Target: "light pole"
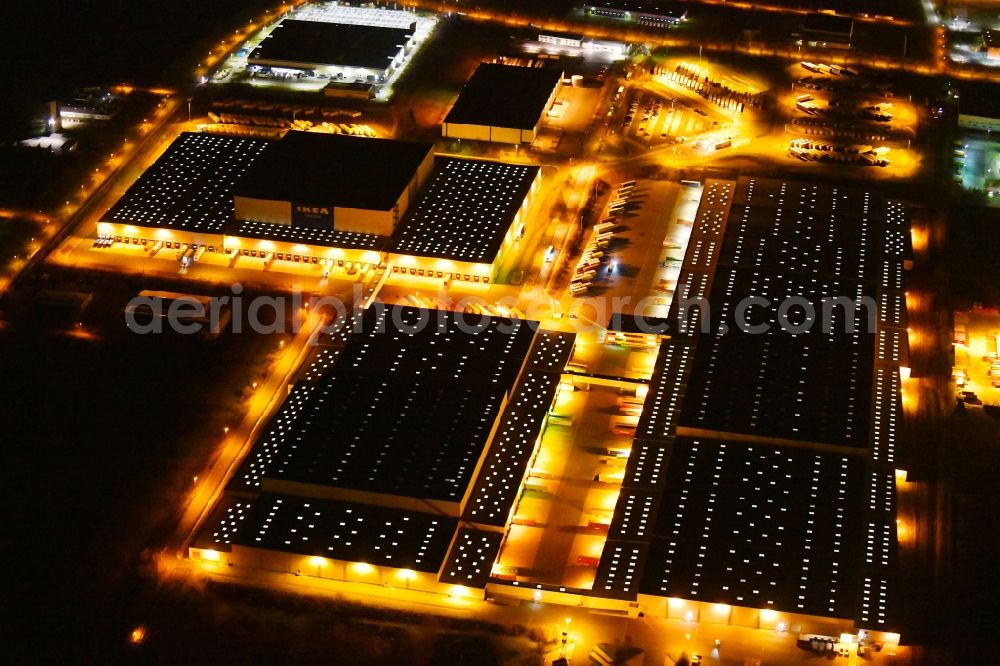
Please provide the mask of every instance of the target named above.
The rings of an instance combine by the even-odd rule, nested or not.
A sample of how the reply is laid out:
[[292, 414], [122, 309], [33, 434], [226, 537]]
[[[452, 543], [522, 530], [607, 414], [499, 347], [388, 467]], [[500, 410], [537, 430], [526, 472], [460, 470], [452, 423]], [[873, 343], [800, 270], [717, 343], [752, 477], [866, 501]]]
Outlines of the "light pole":
[[193, 97], [188, 96], [186, 99], [188, 107], [188, 122], [190, 123], [192, 119], [192, 106]]

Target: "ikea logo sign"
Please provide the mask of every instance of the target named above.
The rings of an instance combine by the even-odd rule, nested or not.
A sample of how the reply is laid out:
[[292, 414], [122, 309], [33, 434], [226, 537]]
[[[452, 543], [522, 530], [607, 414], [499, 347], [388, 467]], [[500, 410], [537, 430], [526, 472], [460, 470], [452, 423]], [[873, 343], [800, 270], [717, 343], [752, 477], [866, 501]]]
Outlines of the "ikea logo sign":
[[296, 212], [304, 215], [323, 216], [329, 216], [331, 213], [329, 208], [325, 207], [296, 206]]

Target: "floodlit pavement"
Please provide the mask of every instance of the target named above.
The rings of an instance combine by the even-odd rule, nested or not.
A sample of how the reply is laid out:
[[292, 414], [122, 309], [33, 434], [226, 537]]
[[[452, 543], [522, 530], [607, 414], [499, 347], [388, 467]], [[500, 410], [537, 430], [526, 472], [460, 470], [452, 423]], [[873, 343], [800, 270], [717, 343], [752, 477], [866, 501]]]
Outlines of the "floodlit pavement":
[[678, 184], [661, 181], [642, 181], [635, 189], [626, 212], [614, 220], [613, 239], [608, 243], [607, 255], [593, 284], [592, 293], [621, 304], [616, 310], [631, 312], [646, 298], [642, 314], [666, 317], [679, 270], [679, 264], [671, 269], [671, 261], [682, 260], [687, 241], [685, 234], [690, 235], [690, 218], [681, 221], [678, 216], [678, 201], [682, 189]]
[[[597, 343], [586, 337], [579, 338], [570, 365], [579, 376], [564, 376], [550, 413], [548, 425], [542, 436], [540, 447], [530, 466], [524, 494], [517, 506], [505, 546], [498, 560], [499, 572], [523, 582], [539, 583], [582, 589], [591, 589], [619, 492], [632, 437], [629, 426], [635, 424], [642, 399], [634, 396], [645, 394], [639, 383], [630, 391], [592, 384], [586, 374], [649, 379], [655, 360], [655, 351], [632, 349]], [[625, 399], [634, 401], [631, 405], [622, 405]]]
[[93, 248], [93, 238], [74, 237], [67, 240], [50, 258], [51, 262], [71, 267], [176, 279], [182, 277], [196, 283], [207, 283], [221, 285], [241, 284], [247, 286], [319, 294], [340, 293], [354, 284], [360, 284], [368, 274], [359, 271], [353, 276], [347, 275], [344, 269], [335, 269], [326, 280], [322, 277], [323, 269], [319, 264], [280, 262], [266, 270], [263, 258], [239, 256], [231, 267], [232, 257], [219, 253], [205, 253], [200, 260], [183, 270], [176, 258], [177, 250], [164, 249], [151, 257], [144, 246], [118, 243], [108, 248]]
[[[631, 447], [631, 437], [612, 431], [619, 391], [597, 386], [591, 390], [575, 390], [573, 381], [566, 379], [561, 386], [538, 452], [529, 471], [523, 498], [515, 509], [514, 523], [509, 530], [505, 548], [498, 560], [500, 568], [509, 568], [519, 581], [591, 589], [619, 491], [626, 455], [608, 454], [612, 450], [625, 454]], [[578, 387], [586, 387], [586, 379], [576, 382]]]
[[[1000, 406], [1000, 386], [996, 386], [994, 382], [1000, 385], [1000, 357], [998, 357], [998, 342], [1000, 342], [1000, 314], [994, 309], [979, 308], [965, 313], [956, 313], [956, 329], [963, 328], [965, 336], [956, 335], [955, 362], [954, 375], [964, 377], [965, 385], [960, 390], [974, 392], [984, 404]], [[964, 338], [964, 343], [958, 343]]]
[[[395, 586], [364, 583], [347, 583], [314, 576], [269, 572], [181, 559], [162, 554], [156, 561], [164, 578], [194, 579], [250, 585], [296, 594], [346, 597], [356, 602], [406, 611], [475, 619], [511, 626], [519, 625], [540, 628], [553, 643], [547, 656], [558, 656], [561, 633], [565, 631], [572, 650], [572, 663], [585, 663], [587, 655], [596, 644], [633, 645], [645, 651], [643, 663], [651, 665], [671, 664], [683, 655], [701, 654], [704, 664], [721, 664], [741, 666], [759, 659], [761, 666], [781, 666], [806, 663], [850, 665], [849, 659], [824, 657], [798, 647], [795, 633], [707, 623], [688, 622], [647, 617], [635, 619], [565, 606], [504, 599], [499, 603], [482, 603], [482, 597], [461, 598], [413, 592], [402, 595]], [[853, 662], [881, 666], [911, 664], [909, 650], [901, 647], [894, 656], [885, 651], [871, 655], [871, 659]], [[721, 643], [716, 651], [715, 640]]]

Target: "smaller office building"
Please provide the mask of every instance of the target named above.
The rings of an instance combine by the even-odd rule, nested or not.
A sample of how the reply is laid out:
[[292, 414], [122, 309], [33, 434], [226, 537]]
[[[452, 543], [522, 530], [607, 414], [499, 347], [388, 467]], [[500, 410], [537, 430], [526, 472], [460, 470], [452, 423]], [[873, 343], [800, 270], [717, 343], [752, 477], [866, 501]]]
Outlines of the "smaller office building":
[[540, 43], [553, 45], [563, 47], [567, 47], [582, 48], [584, 43], [584, 35], [577, 33], [546, 32], [539, 34], [538, 39]]
[[535, 68], [485, 63], [480, 65], [462, 90], [455, 104], [446, 117], [441, 130], [445, 138], [467, 139], [511, 144], [532, 143], [536, 138], [544, 117], [555, 101], [561, 88], [563, 75], [561, 70]]

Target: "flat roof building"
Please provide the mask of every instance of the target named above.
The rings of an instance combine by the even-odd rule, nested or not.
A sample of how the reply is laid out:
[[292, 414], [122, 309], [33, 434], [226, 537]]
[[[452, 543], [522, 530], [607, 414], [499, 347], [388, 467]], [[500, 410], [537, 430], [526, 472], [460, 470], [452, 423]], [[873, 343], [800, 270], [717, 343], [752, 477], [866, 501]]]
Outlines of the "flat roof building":
[[442, 131], [444, 137], [516, 144], [534, 142], [546, 112], [551, 108], [561, 87], [563, 72], [555, 69], [524, 67], [482, 62], [463, 88], [456, 102], [444, 120]]
[[415, 25], [405, 28], [285, 19], [248, 55], [248, 65], [306, 70], [315, 70], [345, 80], [365, 80], [369, 82], [380, 82], [401, 64], [415, 33]]
[[[738, 181], [708, 180], [694, 224], [671, 313], [672, 337], [662, 343], [593, 589], [598, 594], [636, 600], [650, 613], [683, 620], [764, 624], [780, 617], [789, 627], [791, 615], [827, 618], [845, 627], [891, 631], [896, 553], [894, 471], [896, 440], [901, 418], [901, 370], [907, 359], [906, 315], [902, 278], [909, 239], [905, 206], [866, 189], [743, 177]], [[808, 303], [817, 310], [793, 315], [789, 303]], [[856, 307], [831, 306], [828, 314], [822, 303], [843, 297]], [[739, 309], [751, 295], [757, 299], [748, 311]]]
[[234, 481], [234, 488], [348, 500], [352, 498], [383, 505], [416, 510], [434, 507], [446, 515], [458, 515], [499, 415], [520, 372], [535, 331], [524, 321], [491, 320], [481, 331], [465, 323], [465, 314], [400, 307], [389, 309], [371, 308], [363, 313], [360, 332], [351, 336], [339, 359], [301, 400], [288, 400], [274, 435], [260, 440]]
[[959, 92], [958, 103], [959, 112], [958, 123], [960, 128], [976, 130], [984, 132], [1000, 132], [1000, 110], [996, 102], [997, 96], [1000, 92], [997, 86], [992, 84], [967, 85], [963, 84]]
[[536, 330], [537, 322], [466, 316], [458, 313], [402, 307], [372, 307], [360, 314], [337, 353], [319, 353], [255, 443], [189, 550], [192, 558], [360, 582], [394, 582], [425, 591], [446, 592], [464, 588], [483, 588], [487, 584], [519, 491], [576, 336]]
[[548, 31], [539, 34], [538, 39], [540, 43], [558, 46], [567, 46], [577, 48], [582, 48], [585, 39], [585, 35], [578, 33], [569, 33], [553, 31]]
[[[325, 560], [337, 560], [437, 574], [453, 538], [457, 523], [456, 519], [433, 514], [348, 502], [331, 501], [297, 496], [265, 493], [251, 499], [229, 498], [222, 501], [210, 521], [211, 531], [202, 535], [194, 545], [200, 550], [225, 550], [238, 557], [244, 554], [257, 560], [262, 568], [281, 569], [289, 567], [289, 559], [298, 555], [298, 564], [291, 569], [314, 574]], [[363, 567], [357, 567], [353, 573], [359, 581], [364, 581], [370, 572]]]
[[843, 49], [849, 49], [853, 38], [853, 18], [845, 16], [840, 16], [817, 12], [810, 12], [805, 18], [802, 28], [806, 40], [812, 45]]
[[516, 387], [490, 450], [484, 472], [476, 482], [464, 515], [465, 521], [490, 529], [501, 528], [508, 525], [530, 458], [535, 451], [538, 439], [545, 422], [547, 405], [551, 405], [564, 369], [574, 350], [576, 339], [575, 334], [555, 331], [538, 331], [519, 383]]
[[[537, 166], [508, 164], [492, 161], [441, 157], [421, 199], [414, 207], [394, 238], [393, 251], [398, 259], [404, 256], [466, 264], [492, 266], [502, 260], [504, 253], [514, 242], [517, 231], [539, 186], [541, 169]], [[401, 267], [406, 267], [406, 261], [395, 261]], [[431, 261], [428, 268], [438, 263]]]
[[233, 192], [240, 179], [274, 142], [265, 139], [233, 137], [184, 132], [163, 153], [138, 179], [102, 218], [105, 222], [186, 231], [186, 237], [195, 238], [223, 233], [226, 223], [234, 217]]
[[258, 222], [341, 232], [390, 236], [433, 170], [434, 158], [432, 144], [382, 139], [373, 139], [343, 135], [291, 131], [280, 141], [272, 144], [238, 181], [234, 189], [235, 217], [238, 221]]
[[361, 262], [365, 265], [393, 264], [393, 274], [489, 283], [528, 220], [528, 211], [541, 182], [540, 167], [477, 159], [435, 158], [432, 144], [294, 131], [279, 139], [225, 137], [202, 133], [182, 133], [102, 218], [99, 233], [148, 247], [160, 241], [169, 248], [191, 245], [254, 257]]
[[585, 14], [594, 17], [633, 21], [640, 25], [652, 27], [670, 27], [678, 25], [686, 19], [688, 11], [685, 7], [667, 2], [653, 2], [630, 0], [606, 0], [602, 2], [587, 3], [582, 7]]

